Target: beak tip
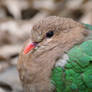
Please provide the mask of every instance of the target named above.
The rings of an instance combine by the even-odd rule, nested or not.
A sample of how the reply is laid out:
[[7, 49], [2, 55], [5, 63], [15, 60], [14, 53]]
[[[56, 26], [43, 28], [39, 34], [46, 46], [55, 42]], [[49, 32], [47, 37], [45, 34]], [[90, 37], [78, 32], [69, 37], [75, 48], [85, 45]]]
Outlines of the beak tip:
[[34, 48], [35, 48], [35, 45], [32, 43], [28, 45], [24, 50], [23, 54], [26, 54]]
[[23, 54], [27, 54], [26, 50], [25, 52], [24, 50]]

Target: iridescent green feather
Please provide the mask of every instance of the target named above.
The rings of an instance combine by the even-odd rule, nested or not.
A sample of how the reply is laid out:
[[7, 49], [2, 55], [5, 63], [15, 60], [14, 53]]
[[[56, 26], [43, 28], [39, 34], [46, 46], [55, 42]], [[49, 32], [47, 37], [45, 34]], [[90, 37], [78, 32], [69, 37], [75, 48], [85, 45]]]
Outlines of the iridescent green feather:
[[92, 25], [88, 24], [82, 24], [85, 25], [86, 28], [90, 30], [92, 30]]
[[[55, 67], [52, 72], [52, 78], [51, 78], [56, 88], [56, 92], [92, 92], [92, 40], [88, 40], [77, 46], [76, 46], [70, 50], [69, 51], [68, 53], [67, 53], [69, 57], [69, 61], [68, 59], [67, 63], [64, 68], [60, 67]], [[86, 24], [87, 27], [88, 25], [88, 29], [89, 27], [91, 31], [92, 29], [91, 30], [92, 26]]]
[[52, 83], [55, 85], [57, 92], [61, 92], [61, 91], [63, 88], [63, 69], [61, 67], [57, 67], [53, 70], [52, 75]]

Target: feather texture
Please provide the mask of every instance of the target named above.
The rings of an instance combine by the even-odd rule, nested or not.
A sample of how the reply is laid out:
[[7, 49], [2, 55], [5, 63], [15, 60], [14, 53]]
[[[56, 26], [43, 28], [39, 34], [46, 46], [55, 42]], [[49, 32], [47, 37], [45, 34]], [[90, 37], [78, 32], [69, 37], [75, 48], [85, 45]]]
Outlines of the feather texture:
[[[52, 76], [51, 78], [52, 82], [55, 86], [56, 88], [56, 92], [92, 92], [92, 40], [88, 40], [84, 42], [79, 45], [76, 46], [69, 50], [67, 54], [68, 54], [69, 58], [67, 61], [67, 65], [66, 63], [64, 67], [59, 67], [59, 66], [54, 68], [52, 72]], [[87, 28], [91, 28], [92, 27], [91, 25], [85, 25], [89, 27]], [[92, 29], [89, 29], [91, 30], [92, 30]]]

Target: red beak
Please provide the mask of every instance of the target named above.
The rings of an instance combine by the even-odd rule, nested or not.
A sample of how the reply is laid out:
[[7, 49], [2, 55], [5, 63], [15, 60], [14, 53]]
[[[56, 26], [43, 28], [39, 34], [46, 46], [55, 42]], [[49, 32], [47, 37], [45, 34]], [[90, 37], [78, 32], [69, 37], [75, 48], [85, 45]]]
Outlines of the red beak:
[[25, 54], [26, 54], [34, 48], [36, 47], [36, 43], [33, 43], [29, 44], [26, 48], [25, 46], [24, 53]]

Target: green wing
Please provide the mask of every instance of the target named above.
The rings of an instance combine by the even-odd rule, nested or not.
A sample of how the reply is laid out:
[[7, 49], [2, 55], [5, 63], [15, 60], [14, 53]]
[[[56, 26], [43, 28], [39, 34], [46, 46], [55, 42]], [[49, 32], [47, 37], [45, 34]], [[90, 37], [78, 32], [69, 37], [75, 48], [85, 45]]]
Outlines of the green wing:
[[61, 67], [57, 67], [53, 69], [52, 73], [52, 77], [51, 80], [52, 78], [51, 82], [55, 85], [56, 89], [56, 92], [61, 92], [61, 91], [63, 88], [64, 83], [63, 80], [63, 69]]
[[53, 69], [52, 74], [52, 82], [55, 86], [56, 88], [56, 92], [92, 92], [92, 40], [88, 40], [77, 46], [76, 46], [70, 50], [69, 51], [68, 53], [69, 59], [67, 62], [68, 62], [65, 66], [64, 68], [60, 67], [57, 67]]

